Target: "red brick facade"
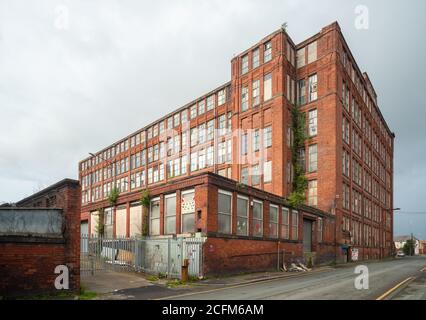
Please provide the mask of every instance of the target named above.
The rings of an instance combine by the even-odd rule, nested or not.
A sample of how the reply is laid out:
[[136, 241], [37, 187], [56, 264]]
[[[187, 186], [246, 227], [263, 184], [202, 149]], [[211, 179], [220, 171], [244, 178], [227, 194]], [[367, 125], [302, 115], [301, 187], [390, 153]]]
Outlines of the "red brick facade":
[[[283, 254], [285, 250], [285, 263], [305, 260], [303, 244], [303, 221], [307, 219], [313, 223], [312, 232], [312, 246], [310, 251], [314, 253], [314, 263], [322, 263], [332, 261], [336, 258], [335, 235], [335, 217], [320, 210], [305, 206], [297, 211], [297, 232], [292, 229], [294, 217], [291, 213], [296, 211], [289, 209], [288, 226], [288, 232], [286, 236], [283, 232], [283, 217], [281, 213], [283, 208], [289, 208], [283, 198], [252, 187], [242, 186], [234, 181], [212, 173], [205, 173], [179, 180], [172, 184], [163, 184], [150, 189], [150, 196], [153, 201], [159, 197], [159, 221], [159, 234], [154, 237], [168, 237], [174, 235], [166, 232], [165, 196], [176, 195], [176, 233], [182, 234], [182, 214], [181, 197], [182, 193], [191, 190], [195, 192], [194, 221], [195, 230], [207, 236], [207, 240], [204, 246], [204, 257], [203, 262], [204, 274], [215, 274], [247, 271], [266, 270], [277, 267], [278, 251], [280, 258], [280, 265], [282, 265]], [[231, 223], [231, 230], [227, 232], [220, 232], [218, 224], [218, 190], [232, 194]], [[237, 231], [237, 196], [248, 198], [247, 234], [239, 235]], [[252, 201], [260, 201], [262, 205], [262, 236], [256, 236], [253, 232], [254, 219]], [[276, 206], [278, 210], [277, 231], [275, 236], [271, 235], [269, 211], [270, 205]], [[136, 192], [121, 199], [128, 204], [140, 200], [140, 193]], [[322, 239], [318, 239], [318, 219], [322, 220]], [[130, 206], [126, 204], [126, 216], [130, 217]], [[127, 223], [126, 235], [130, 236], [130, 227]], [[97, 204], [89, 208], [92, 212], [98, 208]], [[92, 219], [88, 219], [90, 230]], [[109, 206], [105, 201], [102, 206]]]
[[[336, 217], [335, 240], [337, 255], [342, 256], [341, 247], [359, 249], [359, 259], [380, 258], [391, 254], [393, 215], [393, 134], [389, 129], [378, 108], [376, 94], [367, 75], [359, 70], [337, 23], [333, 23], [297, 46], [284, 30], [278, 30], [231, 60], [231, 81], [224, 85], [98, 153], [93, 157], [81, 161], [79, 167], [83, 190], [82, 219], [88, 219], [90, 211], [106, 206], [106, 200], [115, 179], [122, 192], [117, 203], [125, 203], [143, 188], [153, 189], [165, 183], [169, 184], [205, 172], [212, 172], [282, 197], [287, 197], [292, 191], [293, 170], [291, 165], [292, 149], [291, 107], [297, 103], [306, 116], [306, 124], [309, 135], [304, 152], [306, 174], [310, 187], [307, 192], [307, 203]], [[210, 123], [216, 131], [212, 134], [208, 131]], [[113, 164], [117, 170], [115, 176], [110, 170]], [[211, 225], [215, 218], [211, 212]], [[143, 160], [134, 159], [139, 155]]]
[[67, 265], [69, 272], [69, 290], [78, 293], [80, 289], [80, 234], [81, 190], [78, 181], [66, 179], [40, 192], [17, 203], [17, 207], [40, 208], [59, 208], [63, 210], [65, 222], [65, 228], [62, 239], [56, 239], [33, 236], [25, 237], [14, 237], [0, 236], [0, 295], [8, 296], [15, 295], [21, 296], [38, 294], [59, 293], [53, 284], [58, 274], [54, 273], [56, 265]]

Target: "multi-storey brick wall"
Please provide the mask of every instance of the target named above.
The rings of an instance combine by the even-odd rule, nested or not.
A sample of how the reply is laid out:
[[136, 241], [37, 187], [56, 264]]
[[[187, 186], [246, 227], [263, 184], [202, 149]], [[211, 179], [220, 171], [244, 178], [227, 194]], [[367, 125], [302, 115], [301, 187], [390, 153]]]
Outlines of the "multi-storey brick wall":
[[[308, 135], [304, 150], [297, 151], [304, 157], [309, 188], [306, 193], [308, 204], [336, 216], [336, 244], [360, 249], [360, 258], [382, 257], [391, 254], [393, 215], [393, 134], [389, 129], [378, 107], [377, 96], [368, 76], [360, 71], [337, 23], [333, 23], [296, 46], [285, 30], [277, 30], [231, 60], [231, 81], [115, 144], [80, 162], [80, 177], [83, 188], [83, 205], [82, 218], [89, 219], [89, 211], [103, 206], [115, 180], [121, 191], [119, 202], [125, 199], [127, 194], [205, 172], [213, 172], [251, 186], [286, 198], [292, 192], [292, 109], [296, 104], [305, 115]], [[143, 159], [135, 166], [130, 165], [138, 153]], [[350, 162], [345, 173], [343, 158], [346, 154]], [[203, 139], [203, 127], [216, 129], [213, 135], [207, 130]], [[113, 164], [118, 169], [116, 176], [109, 171]], [[129, 161], [128, 167], [122, 161]]]
[[80, 233], [81, 191], [78, 181], [66, 179], [17, 203], [18, 208], [37, 211], [43, 208], [56, 208], [62, 210], [64, 221], [63, 231], [61, 237], [54, 237], [39, 235], [20, 235], [16, 236], [6, 235], [0, 235], [0, 295], [7, 296], [20, 296], [38, 294], [55, 293], [59, 292], [54, 285], [55, 279], [60, 275], [54, 273], [56, 267], [60, 265], [67, 265], [69, 272], [69, 291], [78, 292], [80, 288]]

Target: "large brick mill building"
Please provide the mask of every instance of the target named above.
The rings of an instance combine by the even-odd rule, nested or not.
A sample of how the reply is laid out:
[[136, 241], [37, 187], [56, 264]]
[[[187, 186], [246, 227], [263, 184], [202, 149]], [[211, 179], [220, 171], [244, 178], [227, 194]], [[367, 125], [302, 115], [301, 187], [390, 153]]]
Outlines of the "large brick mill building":
[[[156, 237], [202, 232], [207, 237], [205, 257], [212, 269], [239, 270], [273, 267], [277, 246], [300, 258], [307, 252], [315, 252], [317, 261], [339, 260], [357, 256], [361, 259], [382, 258], [391, 254], [393, 227], [393, 150], [394, 136], [379, 110], [376, 93], [367, 74], [361, 72], [336, 22], [304, 41], [296, 46], [284, 29], [277, 30], [231, 60], [231, 81], [230, 81], [80, 162], [79, 166], [82, 189], [82, 222], [88, 233], [96, 232], [96, 212], [101, 208], [105, 209], [106, 232], [113, 236], [134, 236], [142, 232], [141, 190], [149, 189], [151, 199], [149, 214], [149, 236]], [[307, 136], [305, 147], [298, 151], [308, 182], [305, 205], [292, 210], [284, 199], [291, 194], [294, 175], [292, 161], [292, 108], [296, 104], [305, 115]], [[107, 198], [113, 188], [114, 181], [121, 191], [115, 209], [110, 210]]]

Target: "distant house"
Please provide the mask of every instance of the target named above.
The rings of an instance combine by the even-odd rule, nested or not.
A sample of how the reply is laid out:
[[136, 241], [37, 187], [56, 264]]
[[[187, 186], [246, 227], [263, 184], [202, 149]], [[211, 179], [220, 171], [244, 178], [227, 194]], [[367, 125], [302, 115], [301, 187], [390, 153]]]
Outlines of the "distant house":
[[426, 254], [426, 240], [420, 240], [420, 243], [419, 254]]
[[[394, 241], [395, 247], [397, 251], [402, 251], [404, 246], [406, 242], [412, 238], [411, 235], [403, 235], [401, 236], [396, 236], [394, 237]], [[420, 240], [416, 239], [418, 238], [413, 237], [413, 239], [415, 242], [415, 247], [414, 254], [416, 255], [420, 254]]]

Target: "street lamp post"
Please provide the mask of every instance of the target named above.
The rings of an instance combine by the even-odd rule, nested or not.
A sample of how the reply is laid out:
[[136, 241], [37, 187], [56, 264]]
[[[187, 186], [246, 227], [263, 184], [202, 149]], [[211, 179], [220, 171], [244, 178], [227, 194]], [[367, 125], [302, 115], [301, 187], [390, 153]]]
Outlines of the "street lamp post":
[[[393, 213], [393, 212], [401, 210], [401, 208], [389, 208], [384, 210], [387, 212], [392, 213]], [[393, 236], [393, 222], [394, 220], [392, 216], [392, 221], [391, 228], [392, 238]], [[386, 239], [383, 239], [383, 244], [385, 247], [385, 243]], [[386, 224], [385, 227], [386, 229]], [[393, 242], [393, 239], [392, 240]], [[393, 252], [392, 253], [393, 255]]]

